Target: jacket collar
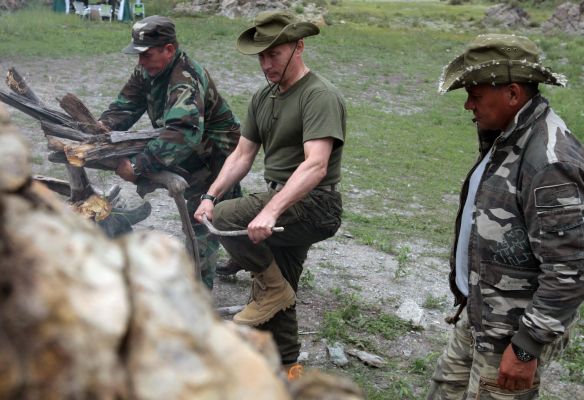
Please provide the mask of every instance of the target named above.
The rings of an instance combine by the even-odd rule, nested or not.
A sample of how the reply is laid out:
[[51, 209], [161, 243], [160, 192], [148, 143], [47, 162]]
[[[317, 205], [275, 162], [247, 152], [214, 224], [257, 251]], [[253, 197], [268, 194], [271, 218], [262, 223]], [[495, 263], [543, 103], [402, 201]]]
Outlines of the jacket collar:
[[524, 128], [531, 125], [536, 120], [547, 111], [549, 107], [548, 102], [541, 94], [537, 94], [524, 105], [517, 113], [509, 125], [504, 131], [482, 130], [478, 130], [479, 142], [479, 146], [481, 154], [485, 154], [492, 146], [496, 140], [501, 143], [511, 140], [517, 142], [520, 136], [524, 134]]
[[175, 66], [184, 53], [180, 48], [177, 49], [173, 58], [166, 67], [165, 69], [153, 77], [150, 77], [145, 69], [142, 68], [142, 75], [147, 81], [151, 81], [153, 85], [154, 82], [163, 81], [168, 77]]
[[548, 101], [539, 94], [537, 94], [524, 105], [518, 112], [507, 128], [502, 132], [500, 141], [504, 141], [513, 136], [515, 132], [522, 131], [524, 127], [530, 125], [546, 111], [548, 107]]

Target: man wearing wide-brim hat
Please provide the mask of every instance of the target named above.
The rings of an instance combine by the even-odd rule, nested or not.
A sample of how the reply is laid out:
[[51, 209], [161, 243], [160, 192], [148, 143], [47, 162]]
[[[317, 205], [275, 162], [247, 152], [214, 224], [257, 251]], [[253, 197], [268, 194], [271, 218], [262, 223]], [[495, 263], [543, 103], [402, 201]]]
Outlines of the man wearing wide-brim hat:
[[455, 227], [455, 238], [450, 259], [450, 286], [458, 306], [456, 314], [446, 320], [455, 326], [445, 350], [438, 361], [428, 399], [470, 399], [485, 398], [532, 399], [538, 396], [540, 377], [551, 357], [566, 344], [569, 330], [577, 318], [577, 311], [584, 298], [584, 152], [582, 146], [538, 91], [539, 83], [564, 87], [566, 78], [541, 65], [539, 48], [527, 38], [513, 35], [488, 34], [479, 36], [471, 42], [465, 52], [445, 67], [439, 85], [440, 93], [464, 87], [468, 95], [464, 107], [473, 113], [479, 136], [479, 157], [463, 184]]
[[[336, 190], [340, 179], [340, 166], [345, 134], [346, 109], [341, 94], [331, 83], [309, 69], [303, 61], [304, 37], [319, 34], [319, 28], [311, 23], [297, 21], [292, 12], [262, 12], [254, 19], [254, 25], [239, 36], [236, 48], [243, 54], [256, 55], [268, 84], [254, 95], [250, 103], [246, 120], [242, 128], [242, 136], [235, 151], [227, 160], [217, 179], [209, 189], [209, 196], [220, 196], [228, 187], [248, 173], [259, 150], [263, 146], [267, 191], [223, 203], [214, 208], [212, 201], [203, 201], [194, 216], [201, 220], [204, 213], [218, 229], [228, 230], [248, 228], [248, 237], [222, 237], [221, 242], [229, 253], [239, 264], [252, 273], [253, 281], [249, 305], [233, 318], [236, 323], [258, 327], [271, 332], [278, 346], [282, 361], [290, 379], [296, 378], [302, 370], [297, 361], [300, 347], [296, 314], [296, 291], [308, 250], [312, 244], [334, 235], [339, 226], [342, 207], [340, 193]], [[284, 232], [273, 232], [273, 227], [284, 226]]]

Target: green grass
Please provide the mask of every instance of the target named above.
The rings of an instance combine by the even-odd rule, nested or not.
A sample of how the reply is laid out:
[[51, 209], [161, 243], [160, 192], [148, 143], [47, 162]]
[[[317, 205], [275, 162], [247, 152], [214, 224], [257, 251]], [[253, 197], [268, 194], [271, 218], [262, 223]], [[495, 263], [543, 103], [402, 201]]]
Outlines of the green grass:
[[320, 333], [321, 337], [326, 338], [331, 342], [338, 341], [355, 345], [369, 351], [379, 351], [374, 342], [374, 337], [379, 337], [388, 340], [393, 340], [417, 328], [410, 323], [395, 316], [384, 313], [375, 307], [364, 303], [357, 294], [344, 294], [340, 291], [332, 291], [339, 306], [333, 310], [325, 312], [323, 325]]
[[[584, 321], [580, 320], [577, 325], [573, 334], [569, 347], [567, 348], [562, 356], [562, 364], [568, 369], [569, 375], [569, 379], [574, 382], [584, 384]], [[584, 305], [580, 307], [580, 315], [584, 315]]]
[[[477, 155], [476, 135], [469, 113], [463, 110], [464, 91], [456, 91], [443, 96], [436, 95], [437, 82], [443, 66], [456, 56], [475, 35], [486, 30], [479, 24], [491, 2], [474, 1], [451, 7], [445, 1], [354, 1], [342, 0], [331, 6], [327, 20], [333, 24], [323, 28], [319, 36], [306, 39], [305, 58], [309, 66], [331, 80], [344, 93], [348, 107], [348, 132], [343, 162], [344, 229], [360, 242], [400, 257], [400, 249], [421, 240], [427, 241], [427, 255], [446, 257], [451, 239], [456, 199], [461, 183]], [[32, 7], [20, 12], [0, 15], [0, 51], [3, 67], [19, 60], [50, 62], [50, 58], [75, 58], [99, 62], [99, 56], [118, 52], [129, 42], [130, 24], [83, 21], [76, 16], [51, 13], [47, 8]], [[250, 22], [219, 17], [192, 18], [176, 17], [178, 37], [182, 47], [201, 63], [215, 65], [242, 77], [259, 76], [256, 57], [240, 56], [235, 49], [235, 38]], [[568, 88], [543, 87], [543, 93], [579, 139], [584, 139], [584, 114], [582, 110], [584, 37], [560, 35], [544, 35], [535, 30], [522, 32], [536, 41], [545, 53], [545, 64], [569, 77]], [[358, 297], [340, 298], [338, 308], [327, 313], [323, 325], [322, 335], [367, 349], [377, 349], [376, 342], [409, 332], [409, 327], [363, 305]], [[373, 372], [366, 367], [354, 366], [346, 371], [363, 386], [371, 399], [404, 398], [421, 398], [435, 358], [428, 360], [401, 360], [395, 367]], [[570, 372], [570, 379], [583, 383], [584, 351], [582, 340], [584, 329], [580, 325], [574, 344], [565, 352], [562, 362]], [[552, 1], [535, 6], [530, 2], [521, 2], [538, 24], [553, 15]], [[229, 103], [240, 117], [244, 116], [251, 92], [228, 96]], [[170, 0], [158, 1], [145, 1], [147, 14], [170, 14]], [[438, 308], [442, 299], [427, 298], [425, 308]], [[54, 176], [65, 177], [62, 166], [55, 166]], [[310, 276], [306, 273], [303, 284], [310, 286]], [[82, 98], [89, 91], [80, 86]], [[401, 253], [402, 261], [407, 264], [407, 254]], [[253, 171], [262, 170], [258, 163]]]
[[429, 309], [444, 310], [447, 299], [444, 297], [438, 297], [431, 295], [433, 294], [428, 294], [423, 305], [424, 308]]
[[315, 276], [310, 270], [305, 268], [299, 282], [300, 287], [304, 288], [305, 289], [314, 289], [315, 285], [315, 281], [316, 277]]
[[[356, 294], [348, 295], [338, 288], [332, 292], [338, 307], [325, 313], [324, 320], [319, 335], [330, 343], [338, 341], [346, 345], [353, 346], [383, 357], [388, 364], [379, 369], [367, 367], [357, 362], [352, 362], [342, 371], [330, 371], [339, 374], [347, 375], [352, 379], [364, 390], [367, 399], [407, 399], [422, 398], [431, 374], [433, 370], [438, 353], [433, 351], [425, 357], [411, 360], [404, 358], [386, 355], [386, 347], [382, 343], [402, 339], [417, 329], [412, 324], [392, 315], [384, 313], [375, 307], [365, 303]], [[443, 343], [435, 344], [436, 349], [442, 347]]]

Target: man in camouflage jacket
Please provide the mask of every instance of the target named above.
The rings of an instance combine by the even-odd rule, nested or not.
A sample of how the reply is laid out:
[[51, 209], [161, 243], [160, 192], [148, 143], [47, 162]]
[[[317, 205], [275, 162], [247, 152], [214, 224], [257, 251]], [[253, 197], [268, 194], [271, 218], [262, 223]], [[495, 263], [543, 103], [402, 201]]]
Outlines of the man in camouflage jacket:
[[450, 285], [460, 311], [448, 321], [456, 324], [446, 349], [439, 359], [428, 399], [532, 399], [538, 396], [540, 374], [549, 358], [566, 344], [569, 329], [584, 298], [584, 221], [582, 216], [584, 193], [584, 152], [582, 146], [539, 93], [538, 83], [565, 86], [566, 78], [541, 66], [537, 47], [525, 37], [492, 34], [478, 36], [465, 51], [445, 68], [440, 85], [441, 93], [464, 87], [469, 94], [464, 108], [473, 112], [479, 135], [480, 157], [463, 184], [451, 261]]
[[[137, 54], [139, 58], [138, 64], [117, 98], [100, 117], [101, 123], [111, 130], [128, 130], [146, 111], [154, 128], [164, 128], [159, 137], [149, 142], [144, 151], [128, 159], [122, 159], [116, 171], [123, 179], [133, 182], [142, 174], [167, 170], [178, 173], [188, 181], [190, 187], [184, 192], [191, 217], [200, 202], [200, 196], [205, 193], [218, 174], [226, 158], [236, 146], [240, 136], [240, 123], [218, 91], [208, 72], [200, 65], [191, 59], [178, 47], [174, 24], [168, 17], [152, 16], [136, 22], [132, 29], [132, 41], [122, 52], [129, 54]], [[216, 238], [210, 236], [206, 229], [190, 217], [197, 237], [201, 259], [202, 279], [208, 287], [212, 287], [217, 251], [219, 244]], [[229, 198], [241, 196], [238, 183], [222, 197]]]

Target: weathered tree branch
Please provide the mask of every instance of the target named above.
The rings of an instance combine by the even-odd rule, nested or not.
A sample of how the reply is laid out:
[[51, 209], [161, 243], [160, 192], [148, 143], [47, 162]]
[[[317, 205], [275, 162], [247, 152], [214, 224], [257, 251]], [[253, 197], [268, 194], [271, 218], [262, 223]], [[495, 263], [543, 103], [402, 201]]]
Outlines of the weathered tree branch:
[[135, 140], [153, 139], [159, 137], [163, 129], [152, 129], [150, 130], [128, 131], [112, 131], [108, 134], [110, 143], [116, 143], [128, 141]]
[[97, 120], [81, 100], [71, 93], [67, 93], [63, 98], [57, 99], [60, 105], [74, 120], [79, 122], [81, 130], [92, 135], [101, 135], [107, 132], [106, 128], [98, 124]]
[[145, 147], [147, 142], [145, 139], [140, 141], [136, 141], [124, 142], [116, 144], [106, 143], [97, 143], [93, 144], [89, 143], [75, 144], [69, 144], [65, 146], [65, 153], [70, 164], [76, 166], [85, 166], [87, 162], [94, 161], [101, 161], [111, 159], [118, 159], [122, 157], [128, 157], [141, 152]]
[[66, 126], [44, 121], [41, 121], [41, 127], [45, 135], [49, 135], [53, 136], [67, 139], [80, 142], [85, 141], [91, 141], [100, 137], [98, 136], [90, 135]]
[[[248, 234], [248, 230], [239, 230], [225, 231], [221, 231], [215, 228], [207, 218], [207, 217], [204, 213], [203, 218], [203, 223], [212, 234], [219, 236], [245, 236]], [[272, 227], [272, 232], [284, 232], [284, 227]]]
[[34, 103], [42, 106], [44, 105], [41, 101], [32, 90], [25, 81], [23, 77], [19, 74], [15, 68], [10, 68], [7, 74], [6, 79], [6, 83], [8, 87], [16, 93], [30, 100]]
[[51, 190], [55, 192], [64, 196], [70, 196], [71, 190], [69, 182], [67, 181], [55, 178], [38, 175], [33, 175], [33, 179], [44, 184]]

